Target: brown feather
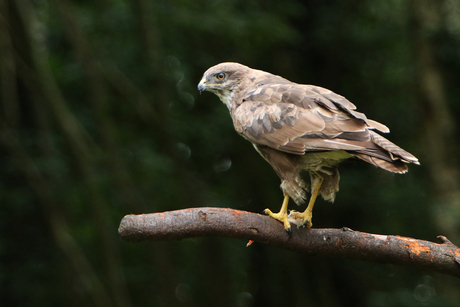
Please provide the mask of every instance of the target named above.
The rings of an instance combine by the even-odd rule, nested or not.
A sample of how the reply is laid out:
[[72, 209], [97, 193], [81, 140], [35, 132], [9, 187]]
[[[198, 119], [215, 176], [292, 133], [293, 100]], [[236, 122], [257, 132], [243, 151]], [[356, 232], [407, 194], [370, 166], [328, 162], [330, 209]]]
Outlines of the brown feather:
[[405, 164], [400, 160], [395, 161], [391, 162], [371, 156], [364, 154], [356, 154], [356, 153], [353, 155], [369, 163], [386, 170], [395, 173], [406, 173], [408, 170], [407, 164]]

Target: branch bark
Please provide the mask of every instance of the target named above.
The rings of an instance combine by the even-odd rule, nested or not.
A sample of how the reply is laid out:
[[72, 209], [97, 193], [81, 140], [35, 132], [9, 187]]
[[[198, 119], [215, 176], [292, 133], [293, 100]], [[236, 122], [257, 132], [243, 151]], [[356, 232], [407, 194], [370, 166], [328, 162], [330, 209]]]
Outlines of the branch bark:
[[290, 235], [286, 232], [282, 224], [265, 215], [225, 208], [194, 208], [158, 213], [125, 216], [122, 220], [119, 229], [119, 234], [122, 239], [129, 242], [176, 240], [195, 237], [210, 236], [219, 236], [244, 239], [270, 244], [282, 248], [303, 253], [329, 257], [344, 258], [395, 264], [433, 270], [445, 274], [460, 277], [460, 249], [443, 236], [438, 236], [440, 244], [433, 242], [398, 236], [373, 234], [354, 231], [348, 228], [336, 229], [324, 229], [310, 228], [294, 229]]

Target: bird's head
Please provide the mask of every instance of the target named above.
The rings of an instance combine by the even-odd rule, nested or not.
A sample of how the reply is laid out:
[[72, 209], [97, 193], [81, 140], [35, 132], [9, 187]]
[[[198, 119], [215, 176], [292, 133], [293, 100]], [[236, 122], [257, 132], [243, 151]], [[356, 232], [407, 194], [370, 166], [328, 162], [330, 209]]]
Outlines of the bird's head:
[[236, 63], [227, 62], [219, 64], [208, 69], [204, 74], [198, 86], [198, 91], [209, 91], [215, 94], [231, 109], [231, 101], [234, 95], [238, 90], [246, 74], [251, 70], [249, 67]]

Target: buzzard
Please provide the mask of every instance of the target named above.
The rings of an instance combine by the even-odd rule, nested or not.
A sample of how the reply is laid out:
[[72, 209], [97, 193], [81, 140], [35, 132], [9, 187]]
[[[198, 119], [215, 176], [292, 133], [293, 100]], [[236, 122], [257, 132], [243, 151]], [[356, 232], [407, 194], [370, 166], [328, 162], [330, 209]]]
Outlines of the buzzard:
[[[378, 134], [374, 130], [386, 133], [390, 130], [384, 125], [368, 118], [362, 113], [356, 111], [356, 106], [345, 98], [327, 89], [318, 86], [298, 84], [276, 75], [239, 64], [230, 62], [219, 64], [208, 69], [204, 74], [198, 86], [199, 91], [209, 91], [217, 95], [228, 108], [236, 131], [251, 143], [258, 152], [273, 168], [281, 180], [281, 188], [285, 197], [280, 212], [274, 213], [268, 209], [263, 210], [266, 214], [282, 222], [287, 231], [291, 230], [290, 222], [311, 227], [312, 211], [318, 193], [326, 200], [333, 202], [339, 187], [339, 179], [338, 164], [344, 159], [355, 157], [388, 171], [395, 173], [404, 173], [408, 171], [407, 163], [419, 164], [417, 158]], [[288, 215], [287, 208], [290, 197], [299, 205], [306, 201], [306, 191], [311, 191], [311, 196], [305, 212], [291, 211]], [[310, 187], [300, 176], [301, 171], [309, 171]]]

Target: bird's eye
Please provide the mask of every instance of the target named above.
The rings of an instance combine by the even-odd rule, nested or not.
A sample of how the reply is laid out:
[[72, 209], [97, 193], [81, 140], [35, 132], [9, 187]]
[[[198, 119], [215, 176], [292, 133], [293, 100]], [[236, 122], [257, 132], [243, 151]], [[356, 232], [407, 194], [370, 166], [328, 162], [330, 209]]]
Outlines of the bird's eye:
[[219, 80], [223, 80], [225, 78], [225, 74], [223, 73], [218, 73], [217, 75], [216, 73], [216, 78]]

